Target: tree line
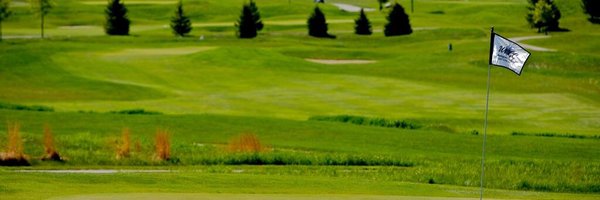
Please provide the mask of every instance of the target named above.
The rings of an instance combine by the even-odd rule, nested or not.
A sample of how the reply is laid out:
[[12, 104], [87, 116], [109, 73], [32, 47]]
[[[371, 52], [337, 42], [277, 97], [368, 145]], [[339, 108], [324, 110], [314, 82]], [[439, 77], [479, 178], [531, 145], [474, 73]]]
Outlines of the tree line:
[[[559, 20], [561, 17], [561, 12], [555, 4], [553, 0], [528, 0], [529, 4], [526, 19], [529, 24], [532, 28], [537, 28], [538, 32], [559, 31], [564, 30], [559, 27]], [[127, 15], [128, 11], [124, 3], [120, 0], [109, 0], [105, 9], [106, 21], [104, 25], [104, 30], [107, 35], [129, 35], [129, 27], [131, 23]], [[253, 0], [243, 4], [241, 15], [235, 25], [237, 29], [236, 34], [239, 38], [254, 38], [264, 28], [257, 5]], [[408, 16], [400, 4], [394, 3], [386, 18], [388, 22], [384, 25], [384, 36], [391, 36], [411, 34], [412, 32]], [[325, 15], [320, 8], [316, 6], [307, 21], [309, 35], [314, 37], [331, 38], [335, 38], [335, 36], [328, 33], [328, 26]], [[192, 29], [192, 24], [190, 18], [184, 13], [182, 0], [179, 0], [170, 24], [173, 34], [182, 37], [190, 33]], [[40, 36], [44, 39], [44, 32], [45, 16], [49, 14], [54, 5], [53, 0], [30, 0], [31, 6], [33, 10], [40, 18]], [[588, 16], [588, 20], [595, 24], [600, 24], [600, 1], [596, 0], [581, 0], [581, 5], [584, 13]], [[360, 35], [372, 35], [372, 28], [371, 24], [362, 8], [359, 16], [355, 21], [354, 33]], [[2, 39], [2, 22], [8, 18], [12, 13], [10, 10], [10, 0], [0, 0], [0, 42]], [[382, 5], [389, 0], [377, 0], [381, 11], [383, 7]]]

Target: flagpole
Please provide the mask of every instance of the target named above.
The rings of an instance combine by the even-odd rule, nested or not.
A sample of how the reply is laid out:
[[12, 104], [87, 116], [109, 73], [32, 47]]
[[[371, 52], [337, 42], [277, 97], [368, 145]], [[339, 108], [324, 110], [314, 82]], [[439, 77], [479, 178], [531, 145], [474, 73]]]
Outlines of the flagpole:
[[485, 170], [484, 166], [485, 160], [485, 150], [487, 134], [488, 119], [489, 103], [490, 89], [491, 67], [491, 58], [493, 50], [494, 29], [495, 28], [491, 27], [490, 51], [489, 57], [490, 55], [488, 66], [487, 88], [486, 103], [485, 115], [484, 126], [484, 133], [482, 149], [481, 171], [480, 186], [480, 200], [483, 200], [483, 191]]

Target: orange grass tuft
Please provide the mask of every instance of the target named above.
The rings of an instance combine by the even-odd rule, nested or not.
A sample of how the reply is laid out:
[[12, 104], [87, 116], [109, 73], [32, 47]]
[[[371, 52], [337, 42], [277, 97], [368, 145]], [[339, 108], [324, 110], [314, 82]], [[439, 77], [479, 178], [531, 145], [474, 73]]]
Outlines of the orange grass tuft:
[[251, 133], [245, 133], [231, 139], [228, 146], [228, 150], [231, 152], [243, 152], [256, 153], [261, 152], [267, 150], [261, 144], [261, 143], [256, 135]]
[[117, 155], [117, 159], [130, 157], [130, 150], [131, 142], [130, 135], [130, 131], [128, 128], [124, 128], [122, 131], [122, 143], [118, 148]]
[[20, 134], [20, 123], [8, 123], [8, 145], [5, 153], [0, 153], [0, 165], [7, 165], [14, 166], [29, 165], [28, 157], [24, 154], [23, 149], [23, 145], [22, 140]]
[[18, 123], [9, 123], [8, 128], [8, 135], [9, 139], [8, 140], [7, 157], [19, 159], [24, 157], [22, 140], [19, 131], [20, 133], [20, 124]]
[[49, 125], [45, 124], [47, 125], [44, 125], [44, 146], [45, 154], [42, 158], [42, 160], [47, 160], [62, 161], [62, 160], [56, 149], [54, 142], [53, 136]]
[[170, 140], [168, 131], [160, 129], [158, 129], [156, 133], [155, 141], [156, 153], [156, 159], [161, 160], [169, 160], [170, 158]]

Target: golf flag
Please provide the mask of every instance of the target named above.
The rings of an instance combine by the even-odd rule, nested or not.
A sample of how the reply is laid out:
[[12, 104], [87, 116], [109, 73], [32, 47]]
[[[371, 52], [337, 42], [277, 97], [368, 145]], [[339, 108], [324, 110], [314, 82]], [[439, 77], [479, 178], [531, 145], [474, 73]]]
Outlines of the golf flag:
[[523, 67], [530, 55], [528, 51], [516, 43], [505, 38], [495, 33], [492, 33], [489, 64], [504, 67], [511, 70], [518, 75], [520, 75]]

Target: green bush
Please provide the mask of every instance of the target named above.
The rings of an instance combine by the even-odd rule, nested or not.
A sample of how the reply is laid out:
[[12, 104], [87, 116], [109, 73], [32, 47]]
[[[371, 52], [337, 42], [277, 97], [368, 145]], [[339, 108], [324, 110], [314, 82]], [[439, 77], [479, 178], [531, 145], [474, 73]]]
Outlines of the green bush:
[[119, 114], [136, 115], [158, 115], [162, 114], [162, 113], [154, 111], [147, 111], [143, 109], [130, 109], [130, 110], [112, 111], [108, 112], [114, 114]]
[[421, 125], [411, 122], [403, 120], [390, 120], [382, 118], [371, 118], [359, 116], [343, 115], [339, 115], [335, 116], [314, 116], [309, 118], [309, 120], [318, 121], [323, 121], [340, 122], [353, 124], [360, 125], [373, 126], [390, 128], [413, 129], [417, 129], [421, 128]]
[[7, 103], [0, 102], [0, 109], [15, 110], [29, 111], [48, 112], [53, 112], [54, 110], [54, 108], [45, 106], [35, 105], [31, 105], [31, 106], [15, 104]]

